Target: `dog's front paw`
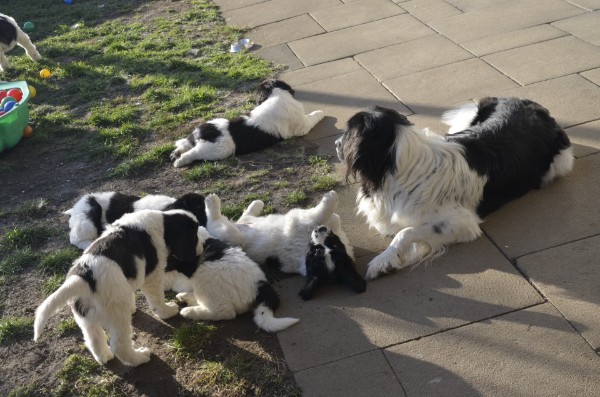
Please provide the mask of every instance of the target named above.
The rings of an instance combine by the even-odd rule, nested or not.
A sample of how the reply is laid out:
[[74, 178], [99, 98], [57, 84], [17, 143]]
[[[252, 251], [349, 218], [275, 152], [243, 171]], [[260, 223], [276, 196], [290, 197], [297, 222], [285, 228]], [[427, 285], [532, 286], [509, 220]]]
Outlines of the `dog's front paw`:
[[185, 164], [180, 157], [173, 162], [174, 167], [179, 168], [184, 166]]
[[143, 347], [141, 348], [135, 349], [133, 353], [129, 354], [126, 359], [121, 359], [123, 364], [134, 367], [144, 364], [150, 361], [150, 355], [151, 353], [149, 349]]
[[176, 299], [181, 302], [183, 302], [189, 305], [195, 305], [196, 303], [195, 297], [194, 297], [192, 293], [186, 292], [181, 292], [183, 293], [179, 293], [176, 295]]
[[314, 117], [318, 119], [319, 121], [323, 119], [325, 117], [325, 113], [324, 112], [320, 110], [318, 110], [311, 112], [309, 115]]
[[164, 320], [175, 316], [179, 313], [179, 306], [174, 302], [166, 302], [165, 305], [160, 308], [156, 308], [155, 312], [159, 318]]
[[221, 201], [218, 195], [212, 193], [205, 197], [205, 207], [207, 215], [211, 219], [215, 219], [220, 218], [221, 214]]
[[149, 348], [145, 347], [141, 347], [134, 350], [137, 352], [143, 354], [148, 357], [150, 357], [151, 353], [151, 350]]
[[326, 207], [336, 209], [338, 204], [338, 197], [336, 192], [332, 190], [324, 195], [322, 201], [322, 202]]
[[367, 271], [366, 276], [367, 279], [373, 279], [385, 273], [401, 269], [403, 266], [399, 256], [396, 250], [392, 248], [387, 248], [386, 250], [377, 256], [369, 262]]
[[177, 149], [172, 152], [171, 151], [170, 157], [170, 161], [174, 162], [175, 161], [181, 156], [181, 154], [178, 149]]

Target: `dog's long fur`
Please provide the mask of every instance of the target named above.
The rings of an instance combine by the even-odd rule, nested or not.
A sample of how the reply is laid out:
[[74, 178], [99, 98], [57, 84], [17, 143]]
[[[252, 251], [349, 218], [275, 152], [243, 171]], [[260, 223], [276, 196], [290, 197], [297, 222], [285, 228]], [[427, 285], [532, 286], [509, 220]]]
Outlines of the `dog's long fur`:
[[280, 302], [278, 295], [269, 283], [260, 267], [245, 254], [240, 247], [233, 247], [217, 239], [212, 238], [202, 226], [199, 231], [200, 241], [203, 245], [203, 253], [193, 262], [184, 262], [170, 258], [167, 267], [167, 282], [165, 286], [178, 292], [177, 298], [187, 303], [188, 307], [181, 309], [180, 314], [186, 318], [196, 320], [228, 320], [253, 309], [255, 322], [259, 328], [269, 332], [278, 332], [298, 322], [296, 318], [275, 318], [273, 314]]
[[195, 215], [201, 226], [207, 226], [204, 200], [204, 196], [194, 193], [188, 193], [177, 199], [162, 195], [149, 195], [142, 197], [116, 192], [99, 192], [83, 195], [72, 208], [63, 213], [69, 215], [70, 243], [81, 249], [85, 249], [104, 231], [105, 227], [127, 213], [148, 209], [163, 211], [174, 209], [182, 209], [190, 212]]
[[305, 135], [324, 117], [324, 113], [318, 110], [306, 115], [303, 105], [294, 98], [294, 90], [284, 82], [279, 80], [267, 80], [258, 86], [257, 99], [258, 106], [252, 110], [249, 116], [238, 117], [231, 120], [223, 119], [215, 119], [200, 125], [186, 138], [175, 141], [176, 149], [172, 152], [171, 157], [175, 167], [182, 167], [198, 160], [220, 160], [235, 155], [240, 155], [260, 150], [273, 145], [278, 142], [292, 137]]
[[310, 300], [314, 295], [318, 287], [327, 283], [344, 283], [357, 293], [363, 293], [366, 289], [366, 281], [357, 273], [353, 259], [348, 254], [344, 244], [338, 236], [328, 227], [323, 224], [313, 230], [306, 255], [306, 282], [299, 294], [303, 300]]
[[425, 130], [419, 131], [402, 115], [393, 110], [377, 107], [357, 113], [349, 120], [344, 135], [335, 142], [338, 156], [347, 166], [347, 177], [354, 176], [360, 180], [361, 186], [357, 199], [359, 213], [367, 217], [368, 224], [384, 235], [396, 235], [389, 247], [369, 263], [367, 277], [374, 278], [382, 273], [427, 261], [442, 253], [449, 244], [474, 240], [482, 233], [479, 226], [482, 218], [502, 205], [548, 183], [557, 177], [569, 174], [573, 165], [573, 155], [567, 135], [543, 107], [533, 101], [514, 98], [484, 98], [476, 104], [469, 104], [445, 114], [443, 120], [451, 126], [449, 135], [441, 136]]
[[[179, 210], [165, 211], [144, 210], [125, 215], [115, 222], [74, 262], [63, 285], [51, 295], [37, 308], [34, 325], [34, 340], [38, 340], [49, 318], [68, 303], [71, 307], [76, 322], [83, 332], [85, 344], [98, 362], [104, 364], [116, 356], [126, 365], [135, 366], [150, 361], [150, 350], [145, 347], [134, 349], [132, 343], [131, 313], [135, 311], [135, 291], [141, 288], [151, 308], [161, 320], [177, 315], [179, 308], [175, 302], [165, 303], [164, 298], [165, 269], [168, 255], [182, 261], [194, 260], [203, 247], [199, 243], [197, 219], [190, 212]], [[104, 328], [110, 331], [110, 348], [107, 342]]]
[[327, 226], [337, 234], [344, 243], [349, 256], [353, 257], [353, 251], [341, 226], [340, 218], [335, 212], [338, 202], [336, 191], [327, 192], [318, 205], [309, 209], [294, 209], [285, 214], [272, 214], [264, 216], [260, 216], [265, 204], [259, 200], [253, 201], [234, 225], [228, 219], [221, 214], [219, 197], [213, 194], [206, 197], [206, 203], [207, 219], [215, 224], [222, 223], [221, 227], [215, 237], [240, 245], [250, 258], [259, 264], [276, 265], [282, 272], [306, 275], [305, 256], [311, 232], [316, 226], [323, 224]]
[[4, 53], [13, 49], [17, 45], [23, 48], [30, 59], [35, 62], [41, 60], [41, 56], [27, 34], [23, 31], [12, 17], [0, 13], [0, 72], [4, 72], [10, 68], [9, 62]]

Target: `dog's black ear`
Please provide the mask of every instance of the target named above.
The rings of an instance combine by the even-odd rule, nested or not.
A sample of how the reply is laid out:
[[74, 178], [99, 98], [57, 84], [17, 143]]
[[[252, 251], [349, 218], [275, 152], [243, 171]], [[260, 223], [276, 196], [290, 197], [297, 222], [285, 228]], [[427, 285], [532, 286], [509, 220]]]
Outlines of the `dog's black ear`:
[[357, 113], [348, 120], [343, 140], [343, 149], [344, 157], [347, 167], [346, 179], [360, 177], [366, 195], [382, 186], [385, 177], [389, 172], [394, 172], [396, 167], [395, 146], [397, 134], [401, 132], [400, 127], [412, 125], [406, 117], [391, 109], [376, 106]]
[[180, 209], [188, 211], [192, 213], [197, 219], [200, 226], [207, 226], [207, 219], [205, 207], [205, 199], [203, 195], [195, 193], [187, 193], [179, 198], [174, 202], [168, 206], [165, 210], [176, 209]]
[[295, 92], [286, 82], [279, 80], [271, 79], [263, 81], [257, 88], [256, 99], [257, 105], [259, 105], [268, 99], [271, 95], [274, 89], [277, 88], [287, 91], [293, 96], [295, 96]]
[[196, 250], [198, 242], [197, 230], [199, 226], [197, 222], [193, 220], [190, 216], [180, 213], [173, 214], [163, 213], [164, 229], [164, 239], [170, 254], [181, 261], [194, 261], [196, 257]]

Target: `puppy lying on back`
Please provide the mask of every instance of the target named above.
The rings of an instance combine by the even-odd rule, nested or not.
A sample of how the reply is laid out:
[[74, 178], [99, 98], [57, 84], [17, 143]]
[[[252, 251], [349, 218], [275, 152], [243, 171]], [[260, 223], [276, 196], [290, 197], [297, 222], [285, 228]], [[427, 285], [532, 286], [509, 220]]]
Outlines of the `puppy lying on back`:
[[161, 195], [149, 195], [142, 197], [115, 192], [100, 192], [87, 194], [80, 198], [73, 207], [64, 213], [70, 216], [69, 222], [71, 243], [81, 249], [87, 248], [104, 230], [106, 225], [115, 221], [127, 213], [148, 209], [163, 211], [174, 209], [181, 209], [192, 212], [201, 226], [206, 226], [206, 220], [204, 196], [193, 193], [186, 194], [177, 199]]
[[[150, 307], [160, 319], [166, 319], [178, 314], [179, 308], [175, 302], [165, 303], [164, 291], [165, 271], [168, 255], [182, 261], [193, 261], [202, 249], [198, 236], [198, 222], [190, 212], [179, 210], [165, 211], [144, 210], [125, 215], [107, 227], [106, 231], [86, 249], [81, 257], [74, 262], [63, 285], [51, 295], [37, 308], [34, 325], [34, 341], [38, 340], [49, 318], [68, 303], [71, 307], [76, 322], [82, 330], [86, 346], [101, 365], [117, 356], [125, 365], [136, 366], [150, 361], [150, 350], [144, 347], [134, 349], [132, 345], [131, 313], [135, 311], [135, 291], [141, 289]], [[108, 345], [104, 329], [110, 330], [110, 346]]]
[[321, 225], [314, 229], [311, 235], [311, 239], [306, 256], [306, 285], [300, 290], [299, 295], [305, 300], [311, 299], [314, 295], [316, 290], [319, 286], [329, 282], [338, 283], [344, 283], [357, 293], [363, 293], [366, 289], [366, 283], [356, 271], [353, 259], [348, 255], [344, 244], [336, 234], [327, 226]]
[[273, 313], [280, 303], [278, 295], [268, 282], [262, 270], [238, 247], [232, 247], [222, 241], [212, 238], [202, 226], [198, 232], [200, 243], [203, 247], [202, 255], [190, 262], [184, 262], [170, 257], [167, 267], [167, 282], [165, 287], [180, 292], [176, 298], [187, 303], [188, 307], [181, 309], [180, 313], [183, 317], [195, 320], [228, 320], [250, 310], [254, 310], [254, 320], [258, 327], [269, 332], [278, 332], [298, 322], [296, 318], [274, 318]]
[[175, 167], [182, 167], [198, 160], [220, 160], [235, 155], [241, 155], [263, 149], [273, 145], [282, 140], [305, 135], [324, 117], [324, 113], [319, 110], [306, 115], [303, 105], [294, 98], [295, 92], [288, 84], [279, 80], [267, 80], [258, 86], [256, 99], [258, 106], [252, 110], [249, 116], [238, 117], [231, 120], [223, 119], [214, 119], [200, 125], [186, 138], [175, 141], [176, 149], [172, 152], [171, 157]]
[[9, 62], [4, 53], [12, 50], [17, 45], [25, 49], [27, 56], [34, 61], [38, 61], [42, 59], [36, 48], [31, 41], [28, 35], [22, 31], [22, 30], [13, 18], [7, 15], [0, 13], [0, 72], [3, 72], [10, 68]]

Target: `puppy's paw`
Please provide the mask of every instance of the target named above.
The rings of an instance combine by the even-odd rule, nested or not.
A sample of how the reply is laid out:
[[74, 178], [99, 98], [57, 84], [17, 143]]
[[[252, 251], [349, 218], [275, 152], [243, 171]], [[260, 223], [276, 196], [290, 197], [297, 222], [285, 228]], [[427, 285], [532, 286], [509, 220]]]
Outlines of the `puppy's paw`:
[[367, 279], [373, 279], [385, 273], [401, 269], [403, 266], [397, 251], [393, 248], [387, 248], [386, 250], [369, 262], [367, 271], [366, 276]]
[[137, 352], [143, 354], [148, 357], [150, 357], [151, 353], [151, 350], [149, 348], [145, 347], [141, 347], [134, 350]]
[[302, 299], [306, 301], [312, 299], [314, 295], [314, 290], [304, 287], [299, 291], [299, 295]]
[[179, 158], [175, 160], [173, 164], [175, 168], [176, 167], [179, 168], [185, 166], [183, 165], [187, 165], [180, 159], [182, 158]]
[[323, 119], [325, 117], [325, 113], [324, 112], [320, 110], [318, 110], [311, 112], [309, 115], [314, 117], [318, 119], [319, 121]]
[[218, 195], [212, 193], [205, 197], [205, 207], [207, 215], [210, 219], [218, 219], [221, 215], [221, 201]]
[[[133, 353], [128, 355], [127, 359], [121, 359], [123, 364], [134, 367], [144, 364], [150, 361], [150, 353], [149, 349], [145, 348], [139, 348], [135, 350], [135, 354]], [[142, 353], [139, 351], [145, 349]]]
[[170, 156], [170, 160], [173, 162], [177, 160], [181, 155], [181, 154], [178, 149], [177, 149], [172, 152], [171, 152]]
[[183, 293], [178, 293], [175, 298], [181, 302], [187, 303], [189, 305], [195, 305], [196, 303], [196, 301], [193, 295], [193, 294], [186, 292], [181, 292]]
[[337, 208], [338, 202], [338, 197], [336, 192], [332, 190], [324, 195], [322, 201], [323, 205], [334, 210]]
[[255, 216], [259, 216], [262, 212], [264, 208], [264, 202], [260, 200], [253, 200], [245, 212], [249, 215]]
[[34, 52], [36, 53], [32, 54], [31, 59], [35, 62], [42, 60], [42, 56], [37, 52]]
[[167, 319], [176, 316], [179, 312], [179, 306], [174, 302], [167, 302], [164, 306], [155, 310], [155, 312], [160, 319]]

